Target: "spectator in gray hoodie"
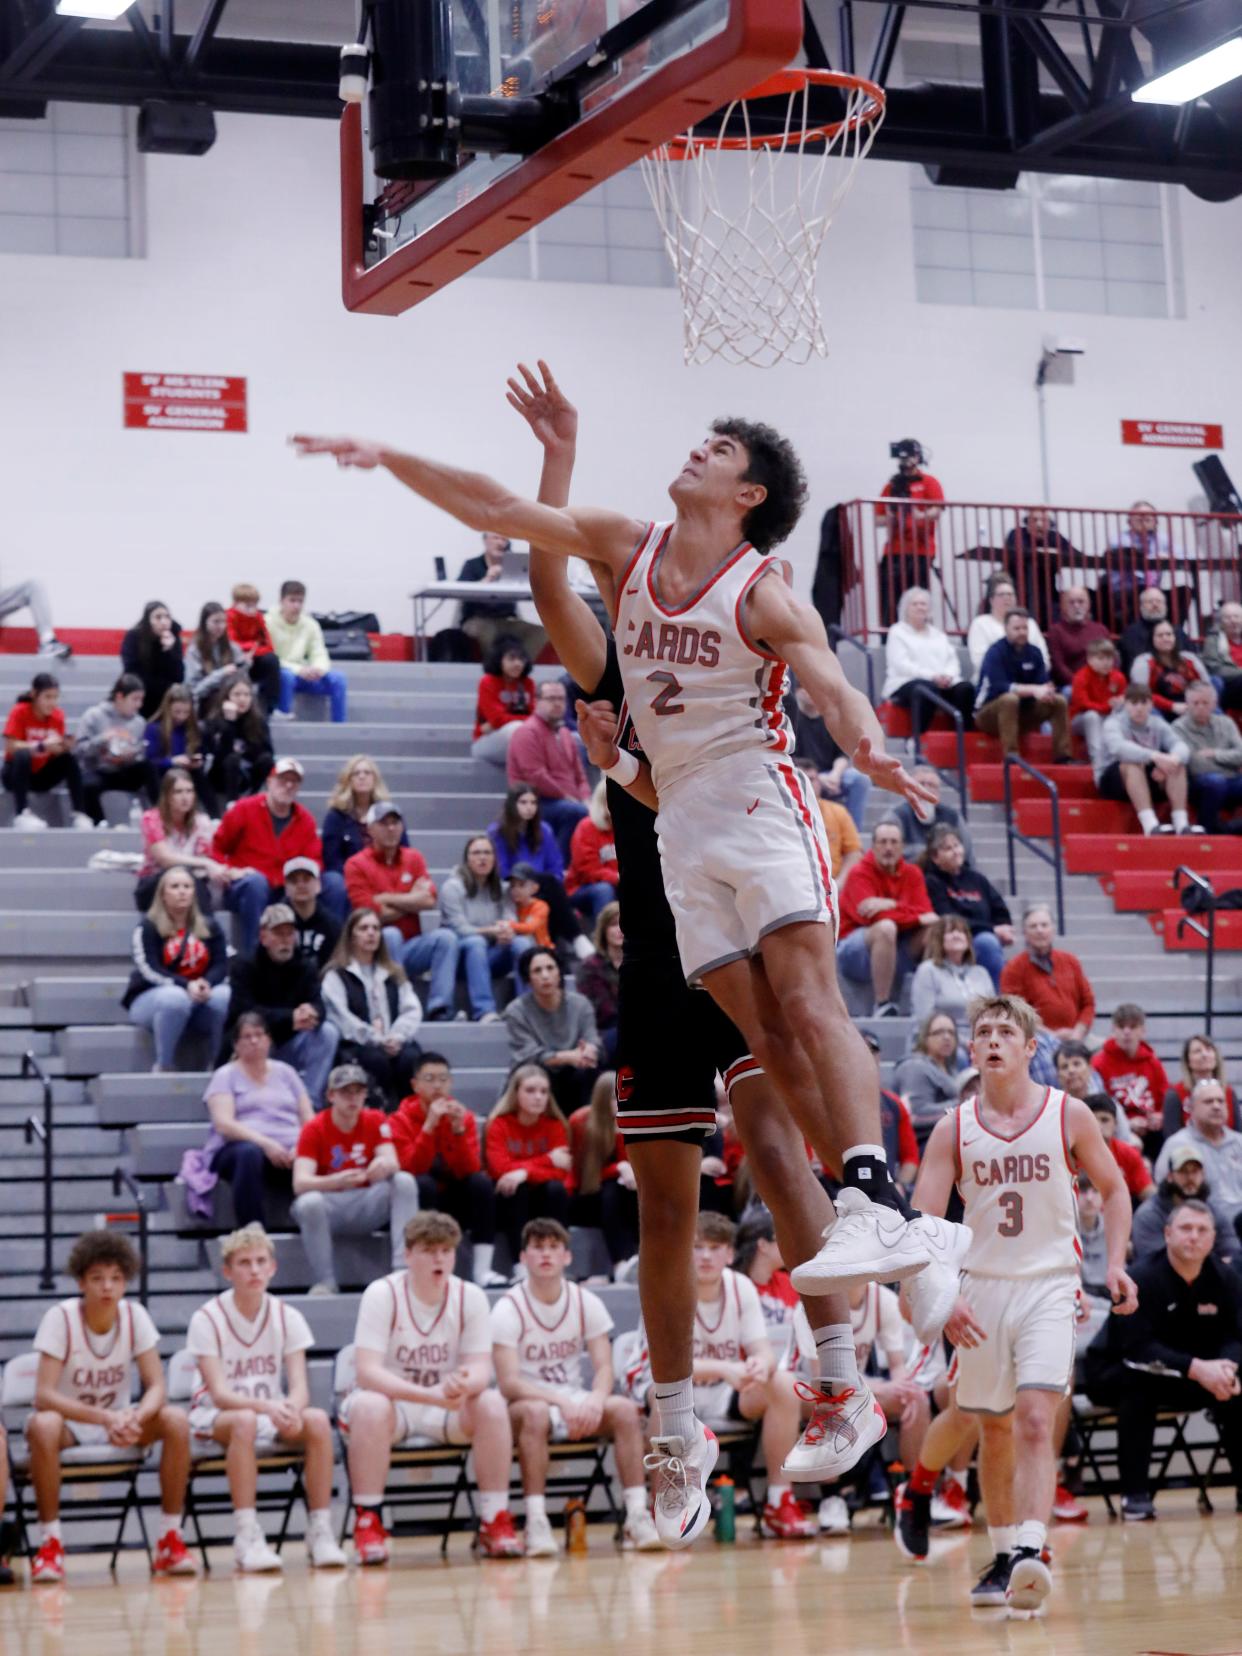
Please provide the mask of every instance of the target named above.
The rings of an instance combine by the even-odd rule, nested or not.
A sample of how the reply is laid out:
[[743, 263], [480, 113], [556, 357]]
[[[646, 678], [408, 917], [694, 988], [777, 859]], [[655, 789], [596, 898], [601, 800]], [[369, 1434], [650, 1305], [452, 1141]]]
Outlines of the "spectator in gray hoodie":
[[582, 994], [564, 988], [560, 967], [552, 950], [536, 947], [522, 956], [518, 970], [527, 990], [507, 1007], [503, 1017], [508, 1029], [511, 1064], [540, 1063], [549, 1073], [555, 1098], [567, 1116], [589, 1100], [599, 1068], [600, 1045], [593, 1006]]
[[[1188, 789], [1187, 765], [1191, 754], [1187, 744], [1153, 711], [1151, 691], [1143, 684], [1130, 684], [1126, 690], [1122, 709], [1106, 718], [1101, 729], [1102, 757], [1094, 779], [1101, 797], [1134, 805], [1144, 834], [1203, 832], [1190, 827], [1187, 809]], [[1154, 804], [1167, 799], [1171, 807], [1172, 826], [1158, 823]]]
[[442, 920], [460, 939], [459, 971], [464, 974], [473, 1020], [492, 1023], [499, 1018], [491, 978], [515, 970], [519, 957], [533, 947], [533, 938], [515, 934], [516, 910], [500, 880], [494, 845], [486, 834], [472, 836], [466, 843], [461, 862], [440, 888], [439, 899]]
[[962, 1029], [967, 1025], [967, 1007], [972, 999], [990, 997], [995, 991], [991, 975], [976, 960], [969, 921], [959, 914], [941, 916], [929, 929], [924, 956], [913, 976], [911, 987], [911, 1012], [921, 1022], [937, 1011], [953, 1018]]
[[184, 682], [191, 690], [200, 720], [210, 715], [212, 702], [239, 669], [245, 671], [246, 659], [241, 649], [228, 636], [226, 610], [222, 604], [211, 600], [202, 607], [197, 628], [184, 653]]
[[1220, 813], [1222, 809], [1242, 804], [1242, 737], [1233, 719], [1217, 710], [1216, 690], [1210, 683], [1196, 683], [1188, 687], [1185, 696], [1186, 712], [1171, 725], [1173, 731], [1189, 749], [1190, 794], [1205, 832], [1220, 832]]
[[1193, 1144], [1183, 1143], [1175, 1148], [1170, 1156], [1166, 1173], [1154, 1192], [1141, 1203], [1133, 1215], [1131, 1244], [1135, 1261], [1160, 1253], [1165, 1245], [1164, 1230], [1173, 1212], [1186, 1199], [1195, 1199], [1205, 1202], [1211, 1211], [1216, 1225], [1216, 1237], [1212, 1255], [1224, 1264], [1238, 1252], [1238, 1237], [1224, 1210], [1212, 1199], [1200, 1152]]
[[914, 1043], [914, 1051], [898, 1065], [894, 1079], [896, 1088], [909, 1108], [916, 1134], [921, 1141], [949, 1107], [959, 1100], [958, 1081], [959, 1061], [957, 1024], [948, 1012], [935, 1011], [926, 1018], [920, 1027]]
[[140, 710], [145, 692], [142, 680], [132, 673], [122, 673], [113, 685], [108, 698], [88, 710], [79, 718], [74, 749], [83, 773], [86, 809], [98, 827], [105, 824], [101, 796], [105, 790], [131, 794], [130, 825], [138, 827], [143, 809], [140, 796], [149, 804], [157, 803], [157, 783], [145, 747], [146, 723]]

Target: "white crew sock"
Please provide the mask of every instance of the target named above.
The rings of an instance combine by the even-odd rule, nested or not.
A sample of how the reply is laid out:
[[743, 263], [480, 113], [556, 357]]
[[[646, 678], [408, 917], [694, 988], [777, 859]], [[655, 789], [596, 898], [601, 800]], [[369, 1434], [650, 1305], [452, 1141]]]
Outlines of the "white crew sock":
[[946, 1474], [949, 1478], [953, 1480], [964, 1493], [966, 1491], [968, 1483], [968, 1470], [960, 1470], [948, 1468]]
[[323, 1508], [310, 1511], [308, 1517], [308, 1531], [316, 1533], [324, 1532], [331, 1533], [331, 1515], [330, 1508]]
[[1173, 809], [1171, 813], [1172, 826], [1179, 832], [1189, 825], [1189, 821], [1188, 812], [1184, 809]]
[[235, 1508], [235, 1533], [238, 1537], [251, 1530], [259, 1528], [256, 1508]]
[[179, 1536], [181, 1532], [181, 1516], [180, 1512], [170, 1514], [162, 1511], [161, 1516], [162, 1528], [161, 1535], [175, 1534]]
[[509, 1502], [508, 1492], [478, 1491], [478, 1503], [481, 1520], [485, 1523], [490, 1523], [503, 1511], [507, 1510]]
[[61, 1521], [57, 1518], [49, 1521], [40, 1526], [41, 1536], [40, 1545], [44, 1542], [50, 1540], [62, 1541]]
[[786, 1484], [769, 1483], [766, 1498], [767, 1504], [775, 1507], [779, 1505], [785, 1496], [791, 1492], [791, 1486]]
[[992, 1547], [994, 1555], [999, 1556], [1010, 1554], [1014, 1550], [1016, 1527], [1012, 1525], [1000, 1526], [988, 1526], [989, 1541]]
[[546, 1495], [527, 1495], [524, 1499], [525, 1511], [528, 1522], [537, 1519], [546, 1519]]
[[383, 1492], [373, 1494], [357, 1491], [354, 1495], [354, 1504], [356, 1508], [369, 1509], [378, 1512], [383, 1504]]
[[1154, 833], [1158, 825], [1158, 820], [1154, 810], [1149, 808], [1138, 812], [1139, 822], [1144, 834], [1148, 835]]
[[623, 1488], [623, 1501], [627, 1519], [632, 1519], [646, 1512], [648, 1504], [648, 1493], [645, 1485], [641, 1485]]
[[1047, 1534], [1047, 1526], [1036, 1520], [1027, 1519], [1017, 1525], [1014, 1540], [1014, 1550], [1029, 1549], [1041, 1554], [1046, 1544]]
[[861, 1383], [857, 1367], [856, 1348], [851, 1324], [823, 1325], [812, 1330], [818, 1356], [818, 1372], [824, 1390], [836, 1393], [847, 1387], [858, 1388]]
[[494, 1254], [494, 1243], [475, 1243], [473, 1249], [473, 1279], [476, 1285], [483, 1286], [489, 1273], [491, 1272]]
[[654, 1417], [655, 1437], [680, 1436], [689, 1444], [695, 1438], [695, 1426], [693, 1400], [693, 1378], [689, 1377], [683, 1380], [667, 1383], [654, 1382], [652, 1393], [652, 1408]]

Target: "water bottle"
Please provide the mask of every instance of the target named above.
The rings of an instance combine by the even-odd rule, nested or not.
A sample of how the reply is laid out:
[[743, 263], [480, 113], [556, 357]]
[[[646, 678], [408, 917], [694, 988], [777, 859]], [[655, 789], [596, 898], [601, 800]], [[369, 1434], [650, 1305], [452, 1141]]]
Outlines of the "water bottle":
[[723, 1475], [714, 1481], [712, 1486], [716, 1493], [715, 1512], [715, 1539], [719, 1544], [732, 1544], [736, 1540], [736, 1528], [735, 1487], [732, 1479]]
[[579, 1497], [567, 1500], [565, 1508], [566, 1548], [568, 1554], [585, 1554], [588, 1550], [587, 1519], [585, 1505]]

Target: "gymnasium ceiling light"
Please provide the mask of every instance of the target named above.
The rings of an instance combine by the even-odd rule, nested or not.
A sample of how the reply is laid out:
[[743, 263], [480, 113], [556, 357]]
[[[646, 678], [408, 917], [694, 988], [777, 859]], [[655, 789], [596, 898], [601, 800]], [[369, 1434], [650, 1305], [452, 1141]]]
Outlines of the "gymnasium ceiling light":
[[57, 0], [55, 11], [60, 15], [78, 17], [96, 20], [115, 20], [128, 10], [134, 0]]
[[1202, 54], [1146, 83], [1131, 94], [1134, 102], [1180, 106], [1195, 101], [1222, 85], [1242, 76], [1242, 35]]

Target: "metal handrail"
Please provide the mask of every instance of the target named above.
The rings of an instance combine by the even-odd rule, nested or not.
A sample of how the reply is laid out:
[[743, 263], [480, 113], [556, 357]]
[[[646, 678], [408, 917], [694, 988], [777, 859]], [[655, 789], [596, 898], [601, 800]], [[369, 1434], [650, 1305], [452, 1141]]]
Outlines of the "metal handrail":
[[1212, 1034], [1213, 1018], [1216, 912], [1216, 895], [1211, 880], [1185, 865], [1179, 865], [1173, 872], [1173, 886], [1175, 891], [1181, 891], [1182, 878], [1206, 892], [1209, 899], [1206, 910], [1206, 924], [1188, 914], [1178, 919], [1176, 933], [1179, 939], [1187, 928], [1206, 941], [1206, 973], [1204, 1027], [1208, 1035]]
[[149, 1292], [148, 1206], [143, 1190], [128, 1171], [120, 1166], [113, 1171], [113, 1195], [119, 1196], [124, 1186], [133, 1197], [138, 1216], [140, 1264], [139, 1287], [139, 1299], [145, 1306], [148, 1300]]
[[[1016, 864], [1015, 845], [1019, 844], [1053, 868], [1055, 878], [1057, 933], [1063, 936], [1065, 931], [1064, 914], [1062, 848], [1059, 789], [1054, 781], [1018, 754], [1005, 754], [1003, 765], [1005, 827], [1006, 828], [1010, 894], [1016, 897]], [[1052, 851], [1025, 835], [1014, 825], [1011, 770], [1015, 765], [1048, 790], [1052, 803]]]
[[55, 1287], [55, 1273], [53, 1267], [54, 1226], [53, 1163], [53, 1088], [51, 1080], [33, 1051], [23, 1053], [21, 1072], [23, 1079], [33, 1076], [40, 1082], [43, 1093], [43, 1118], [32, 1115], [24, 1123], [25, 1142], [30, 1145], [38, 1136], [43, 1148], [43, 1265], [39, 1280], [41, 1290], [48, 1291]]
[[[951, 717], [954, 725], [956, 741], [958, 781], [962, 818], [968, 821], [968, 800], [963, 718], [959, 710], [929, 685], [917, 680], [911, 683], [910, 705], [913, 727], [917, 729], [921, 721], [913, 715], [919, 701], [925, 700]], [[913, 740], [915, 761], [921, 761], [921, 736], [915, 736]]]
[[828, 638], [835, 652], [838, 645], [842, 643], [850, 644], [862, 654], [866, 676], [868, 700], [873, 707], [877, 705], [874, 666], [870, 650], [864, 641], [834, 623], [827, 628]]

